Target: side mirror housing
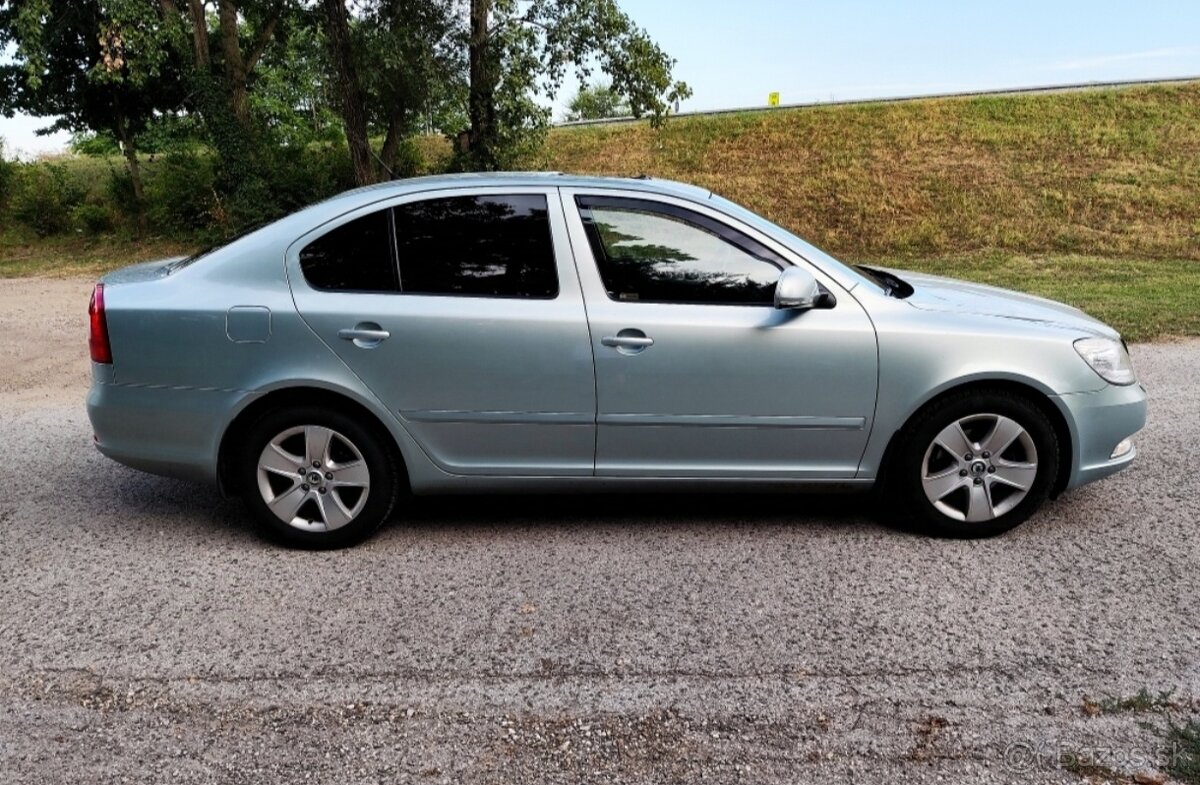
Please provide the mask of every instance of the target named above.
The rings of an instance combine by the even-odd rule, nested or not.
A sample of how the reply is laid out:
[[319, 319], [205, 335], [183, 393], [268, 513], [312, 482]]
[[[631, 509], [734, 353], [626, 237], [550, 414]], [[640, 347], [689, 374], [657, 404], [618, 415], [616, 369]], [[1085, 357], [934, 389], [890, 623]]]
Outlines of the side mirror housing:
[[784, 310], [808, 310], [819, 306], [823, 296], [822, 291], [816, 279], [810, 271], [800, 267], [789, 267], [782, 272], [776, 284], [774, 295], [774, 308]]

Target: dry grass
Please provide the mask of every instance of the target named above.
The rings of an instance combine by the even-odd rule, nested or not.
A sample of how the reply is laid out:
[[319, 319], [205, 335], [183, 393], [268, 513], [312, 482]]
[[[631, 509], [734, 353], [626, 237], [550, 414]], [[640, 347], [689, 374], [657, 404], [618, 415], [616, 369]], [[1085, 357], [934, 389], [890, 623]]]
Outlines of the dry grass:
[[196, 243], [162, 238], [151, 238], [139, 241], [115, 236], [90, 237], [75, 235], [67, 235], [44, 238], [24, 237], [7, 237], [0, 240], [0, 278], [39, 276], [59, 278], [70, 277], [96, 277], [111, 270], [138, 262], [191, 253], [197, 249]]
[[1200, 82], [1177, 86], [817, 108], [675, 119], [656, 131], [644, 123], [553, 130], [543, 155], [529, 165], [572, 172], [629, 175], [642, 173], [700, 184], [763, 214], [833, 253], [860, 258], [957, 254], [984, 250], [1200, 260]]

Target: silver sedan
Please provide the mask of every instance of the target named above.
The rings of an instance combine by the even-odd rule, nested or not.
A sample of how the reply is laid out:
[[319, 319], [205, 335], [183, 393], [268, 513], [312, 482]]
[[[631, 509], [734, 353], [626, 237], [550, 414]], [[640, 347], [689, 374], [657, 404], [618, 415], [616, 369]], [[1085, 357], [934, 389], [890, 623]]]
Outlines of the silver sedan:
[[707, 190], [666, 181], [589, 178], [546, 173], [419, 178], [350, 191], [196, 256], [128, 266], [97, 284], [90, 309], [93, 382], [87, 404], [99, 451], [138, 470], [218, 483], [225, 493], [242, 495], [263, 530], [292, 545], [336, 548], [365, 538], [414, 494], [514, 491], [876, 489], [894, 512], [943, 535], [996, 535], [1028, 519], [1047, 497], [1121, 470], [1136, 456], [1131, 437], [1145, 424], [1146, 399], [1118, 333], [1073, 307], [1013, 292], [936, 277], [841, 263], [796, 236]]

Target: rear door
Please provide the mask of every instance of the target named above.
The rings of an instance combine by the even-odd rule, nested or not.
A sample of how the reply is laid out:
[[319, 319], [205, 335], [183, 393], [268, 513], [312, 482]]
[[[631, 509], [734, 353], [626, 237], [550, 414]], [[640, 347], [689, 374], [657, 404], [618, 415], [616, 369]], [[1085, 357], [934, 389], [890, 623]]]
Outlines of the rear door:
[[[564, 200], [591, 327], [598, 397], [596, 475], [620, 476], [853, 479], [869, 433], [876, 398], [877, 354], [874, 326], [858, 302], [828, 276], [770, 238], [705, 205], [661, 195], [564, 189]], [[837, 301], [833, 307], [801, 312], [773, 308], [774, 283], [785, 266], [806, 265]]]
[[404, 423], [412, 435], [441, 468], [455, 474], [522, 475], [589, 475], [593, 472], [595, 397], [592, 355], [583, 302], [556, 189], [489, 188], [425, 192], [354, 212], [307, 234], [289, 248], [288, 271], [299, 313], [321, 338]]

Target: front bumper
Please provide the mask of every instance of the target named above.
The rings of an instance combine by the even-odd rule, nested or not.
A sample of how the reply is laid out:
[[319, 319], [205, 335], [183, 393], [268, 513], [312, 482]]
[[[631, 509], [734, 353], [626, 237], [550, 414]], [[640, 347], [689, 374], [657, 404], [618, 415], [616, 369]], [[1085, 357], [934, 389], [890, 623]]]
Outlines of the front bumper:
[[1130, 465], [1138, 452], [1135, 447], [1114, 458], [1113, 452], [1122, 440], [1130, 438], [1145, 426], [1148, 399], [1141, 383], [1125, 386], [1110, 385], [1096, 392], [1067, 394], [1054, 397], [1056, 402], [1072, 426], [1072, 467], [1066, 488], [1073, 488], [1104, 478]]

